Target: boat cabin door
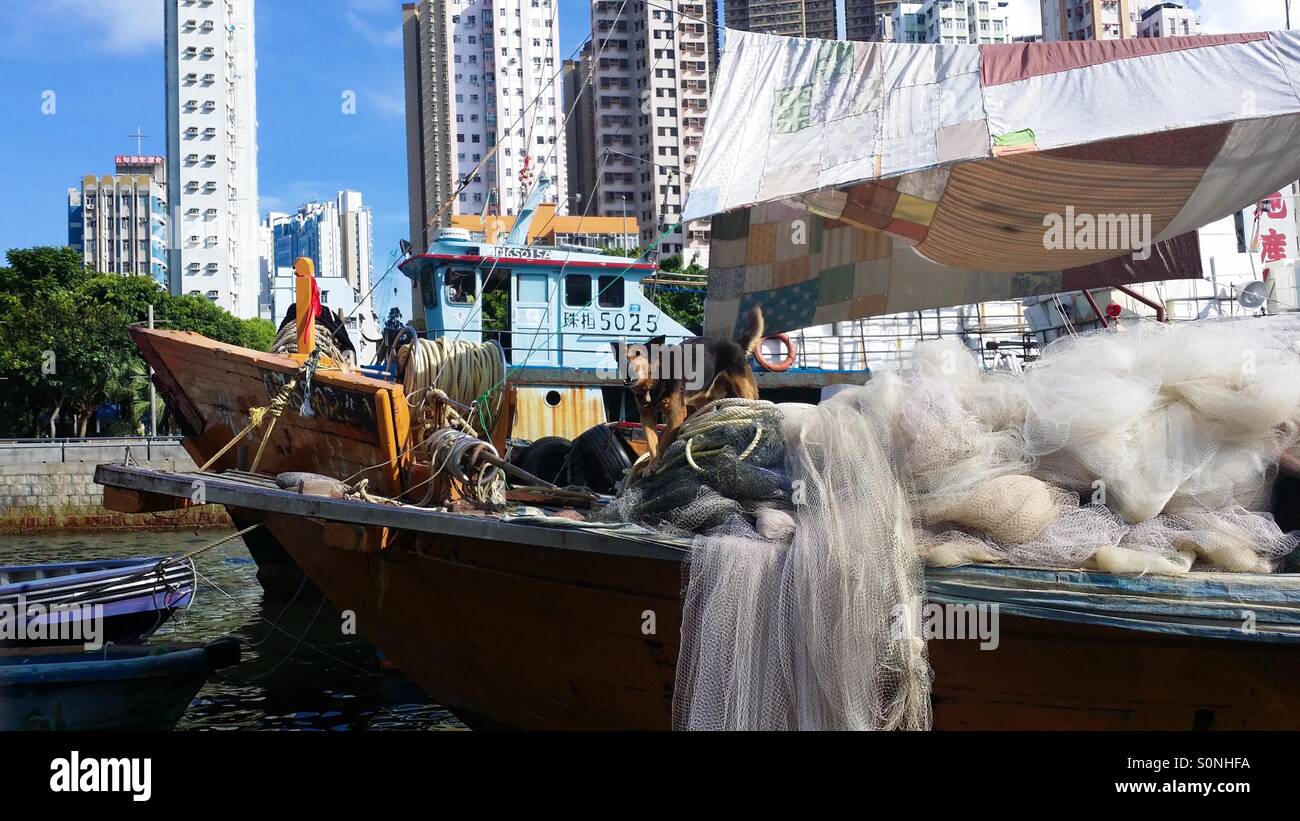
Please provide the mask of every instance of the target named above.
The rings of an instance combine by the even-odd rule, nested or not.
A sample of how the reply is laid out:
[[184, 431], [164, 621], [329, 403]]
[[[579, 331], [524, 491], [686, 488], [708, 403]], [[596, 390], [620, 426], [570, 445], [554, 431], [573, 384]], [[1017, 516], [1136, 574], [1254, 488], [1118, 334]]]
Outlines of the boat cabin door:
[[512, 353], [511, 362], [515, 367], [528, 366], [558, 366], [562, 364], [556, 332], [558, 288], [554, 287], [555, 278], [547, 273], [517, 271], [514, 275], [514, 296], [511, 308]]

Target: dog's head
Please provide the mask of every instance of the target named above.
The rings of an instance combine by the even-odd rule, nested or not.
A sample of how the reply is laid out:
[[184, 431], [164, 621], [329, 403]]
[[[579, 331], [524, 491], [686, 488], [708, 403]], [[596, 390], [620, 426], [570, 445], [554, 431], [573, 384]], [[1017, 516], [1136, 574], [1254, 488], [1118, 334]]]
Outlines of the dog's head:
[[610, 342], [616, 359], [623, 357], [625, 361], [626, 373], [625, 382], [633, 393], [640, 401], [649, 402], [650, 394], [657, 380], [654, 367], [655, 353], [666, 345], [666, 336], [661, 335], [639, 344], [631, 344]]

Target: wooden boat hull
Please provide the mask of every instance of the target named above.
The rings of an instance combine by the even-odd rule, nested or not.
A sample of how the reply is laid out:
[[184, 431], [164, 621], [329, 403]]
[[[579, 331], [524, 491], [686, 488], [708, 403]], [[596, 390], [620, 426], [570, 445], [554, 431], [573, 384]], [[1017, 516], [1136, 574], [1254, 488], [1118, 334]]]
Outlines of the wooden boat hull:
[[[408, 408], [399, 387], [356, 371], [319, 370], [313, 374], [311, 394], [312, 418], [288, 412], [273, 424], [259, 429], [218, 458], [213, 470], [248, 469], [262, 447], [258, 469], [265, 472], [309, 471], [339, 477], [364, 478], [381, 493], [399, 493], [404, 460], [398, 454], [409, 432]], [[198, 466], [206, 465], [250, 420], [249, 409], [268, 406], [281, 387], [298, 375], [300, 363], [291, 358], [218, 343], [193, 333], [132, 327], [133, 341], [154, 370], [157, 387], [181, 420], [188, 434], [182, 444]], [[258, 580], [269, 595], [293, 596], [304, 580], [282, 547], [261, 528], [243, 538], [258, 567]], [[230, 509], [232, 520], [240, 530], [257, 521], [256, 511]], [[289, 403], [296, 411], [304, 400], [305, 380], [299, 377]]]
[[[305, 572], [386, 656], [440, 702], [473, 723], [532, 729], [668, 729], [680, 629], [682, 548], [585, 529], [502, 522], [494, 519], [313, 497], [214, 476], [207, 480], [214, 500], [262, 511], [263, 521]], [[984, 651], [980, 639], [930, 641], [935, 727], [946, 729], [1300, 729], [1300, 643], [1296, 577], [1201, 574], [1169, 581], [1086, 572], [976, 567], [928, 573], [927, 596], [932, 604], [999, 604], [997, 647]], [[100, 466], [97, 482], [153, 492], [185, 493], [193, 477], [125, 467]], [[384, 527], [392, 537], [383, 550], [369, 549], [366, 531]], [[1257, 623], [1251, 633], [1242, 630], [1244, 616]]]
[[[680, 565], [639, 557], [610, 561], [576, 553], [496, 540], [404, 534], [394, 547], [379, 553], [325, 549], [321, 524], [307, 524], [288, 515], [267, 515], [267, 522], [296, 561], [332, 602], [356, 613], [358, 628], [392, 662], [436, 699], [469, 722], [533, 729], [668, 729], [680, 618]], [[646, 634], [649, 614], [654, 614], [653, 633]]]
[[[269, 522], [300, 566], [339, 608], [356, 609], [361, 629], [395, 664], [452, 712], [511, 728], [669, 730], [680, 621], [680, 566], [661, 560], [591, 557], [568, 563], [539, 548], [486, 540], [413, 536], [414, 549], [388, 556], [327, 550], [291, 517], [272, 517]], [[1113, 730], [1300, 729], [1300, 646], [1175, 636], [1017, 616], [1001, 616], [998, 649], [981, 651], [979, 640], [931, 640], [928, 645], [934, 677], [932, 697], [936, 730]], [[655, 636], [640, 633], [646, 612], [658, 615]]]
[[83, 731], [172, 729], [213, 670], [238, 662], [240, 651], [238, 641], [229, 637], [201, 646], [125, 646], [85, 652], [0, 650], [0, 730], [40, 730]]

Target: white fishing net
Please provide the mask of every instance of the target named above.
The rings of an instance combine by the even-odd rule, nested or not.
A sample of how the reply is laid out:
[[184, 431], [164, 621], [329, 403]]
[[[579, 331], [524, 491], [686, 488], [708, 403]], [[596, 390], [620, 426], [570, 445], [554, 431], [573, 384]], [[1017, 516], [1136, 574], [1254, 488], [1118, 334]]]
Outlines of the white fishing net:
[[1095, 569], [1117, 573], [1177, 575], [1199, 569], [1267, 573], [1300, 539], [1282, 532], [1265, 510], [1281, 454], [1300, 441], [1300, 321], [1291, 317], [1166, 325], [1141, 322], [1057, 341], [1025, 373], [983, 372], [972, 355], [955, 340], [922, 343], [907, 374], [882, 374], [815, 407], [725, 400], [690, 417], [658, 473], [632, 476], [605, 517], [696, 533], [685, 589], [674, 720], [679, 728], [925, 728], [929, 721], [929, 669], [916, 625], [923, 594], [923, 565], [952, 566], [973, 562]]

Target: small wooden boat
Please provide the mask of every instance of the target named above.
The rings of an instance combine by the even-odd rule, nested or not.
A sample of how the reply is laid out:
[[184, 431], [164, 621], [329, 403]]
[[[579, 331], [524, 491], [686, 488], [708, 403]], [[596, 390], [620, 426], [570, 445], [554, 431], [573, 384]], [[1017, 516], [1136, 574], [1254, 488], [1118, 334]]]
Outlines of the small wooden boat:
[[17, 649], [0, 650], [0, 730], [66, 730], [77, 731], [169, 729], [175, 725], [212, 671], [238, 663], [241, 650], [237, 639], [226, 637], [203, 645], [109, 646], [97, 651], [74, 652], [65, 648]]
[[0, 567], [0, 647], [23, 647], [62, 644], [81, 644], [89, 637], [101, 643], [129, 644], [139, 642], [157, 630], [177, 610], [190, 604], [194, 591], [195, 574], [189, 562], [156, 558], [134, 558]]

